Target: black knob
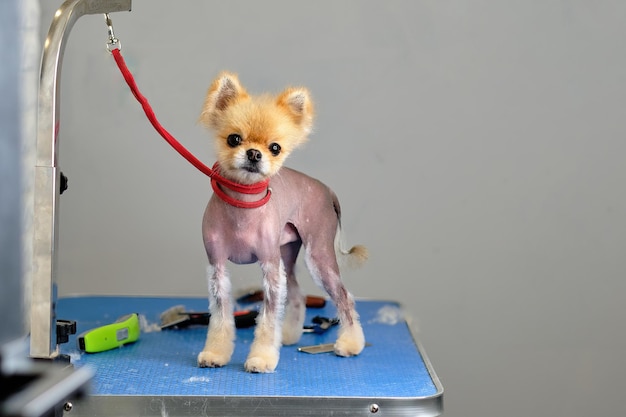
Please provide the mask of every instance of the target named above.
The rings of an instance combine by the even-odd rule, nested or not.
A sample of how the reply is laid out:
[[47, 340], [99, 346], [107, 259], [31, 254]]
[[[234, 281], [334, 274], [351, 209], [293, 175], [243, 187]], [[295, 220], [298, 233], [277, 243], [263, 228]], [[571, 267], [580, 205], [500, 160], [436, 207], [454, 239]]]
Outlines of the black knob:
[[72, 320], [56, 320], [56, 326], [57, 344], [67, 343], [69, 339], [69, 335], [76, 334], [76, 322]]
[[60, 194], [61, 194], [68, 189], [68, 179], [61, 171], [60, 176]]

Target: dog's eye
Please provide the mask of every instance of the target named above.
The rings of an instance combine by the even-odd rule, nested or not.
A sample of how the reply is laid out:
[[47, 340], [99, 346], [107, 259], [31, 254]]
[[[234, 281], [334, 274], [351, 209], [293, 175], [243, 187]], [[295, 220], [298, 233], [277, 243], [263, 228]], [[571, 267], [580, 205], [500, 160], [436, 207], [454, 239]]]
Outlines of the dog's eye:
[[241, 136], [237, 134], [230, 134], [227, 138], [227, 142], [229, 146], [234, 148], [235, 147], [239, 146], [241, 144], [242, 140]]
[[272, 143], [269, 145], [269, 149], [272, 154], [272, 155], [277, 156], [281, 151], [281, 146], [277, 143]]

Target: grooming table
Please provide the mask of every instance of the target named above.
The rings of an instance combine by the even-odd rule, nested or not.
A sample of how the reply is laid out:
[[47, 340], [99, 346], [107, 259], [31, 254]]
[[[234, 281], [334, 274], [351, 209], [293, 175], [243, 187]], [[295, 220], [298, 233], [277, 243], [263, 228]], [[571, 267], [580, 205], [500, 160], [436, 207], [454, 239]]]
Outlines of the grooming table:
[[[206, 326], [197, 326], [184, 329], [158, 330], [160, 313], [176, 305], [184, 305], [188, 311], [207, 311], [207, 298], [179, 298], [82, 296], [58, 299], [56, 308], [57, 318], [77, 321], [77, 332], [68, 343], [61, 346], [61, 353], [69, 355], [75, 367], [87, 366], [95, 370], [90, 397], [73, 404], [72, 416], [258, 416], [371, 416], [434, 416], [442, 414], [443, 389], [422, 348], [413, 338], [397, 303], [383, 301], [357, 300], [357, 308], [369, 346], [357, 357], [339, 358], [332, 353], [310, 354], [297, 351], [297, 347], [334, 342], [337, 335], [337, 325], [322, 334], [305, 333], [296, 345], [282, 347], [280, 361], [275, 372], [270, 374], [253, 374], [245, 372], [243, 365], [253, 338], [254, 328], [238, 329], [236, 348], [230, 363], [223, 368], [198, 368], [196, 358], [205, 343]], [[118, 317], [135, 312], [141, 316], [142, 332], [138, 341], [110, 351], [92, 354], [81, 352], [76, 345], [77, 335], [90, 329], [114, 322]], [[314, 316], [335, 317], [335, 309], [330, 302], [322, 309], [307, 309], [306, 326]]]

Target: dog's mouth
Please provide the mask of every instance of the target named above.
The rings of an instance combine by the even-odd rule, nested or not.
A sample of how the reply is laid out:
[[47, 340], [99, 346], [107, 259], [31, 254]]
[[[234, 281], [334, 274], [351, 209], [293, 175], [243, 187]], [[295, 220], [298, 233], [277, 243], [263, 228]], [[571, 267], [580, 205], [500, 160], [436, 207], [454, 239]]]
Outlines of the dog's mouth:
[[242, 167], [242, 169], [250, 173], [260, 173], [260, 170], [257, 164], [253, 164], [249, 163]]
[[263, 164], [247, 162], [244, 163], [234, 164], [228, 171], [224, 170], [224, 174], [234, 180], [243, 184], [251, 184], [266, 179], [266, 169]]

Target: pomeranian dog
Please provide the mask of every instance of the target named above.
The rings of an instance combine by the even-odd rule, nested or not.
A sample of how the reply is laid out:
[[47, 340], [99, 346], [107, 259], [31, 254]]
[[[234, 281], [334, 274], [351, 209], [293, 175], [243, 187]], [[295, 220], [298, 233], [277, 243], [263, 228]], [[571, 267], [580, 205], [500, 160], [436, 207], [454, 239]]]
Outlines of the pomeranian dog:
[[[273, 372], [278, 364], [281, 344], [296, 344], [302, 333], [305, 314], [305, 300], [299, 288], [294, 272], [299, 249], [304, 248], [305, 264], [316, 283], [327, 292], [337, 309], [340, 326], [334, 350], [337, 355], [346, 357], [360, 354], [365, 345], [365, 340], [353, 298], [342, 283], [336, 253], [358, 262], [367, 259], [367, 249], [358, 245], [348, 250], [342, 250], [339, 243], [340, 221], [340, 207], [337, 197], [326, 185], [302, 173], [282, 166], [285, 159], [294, 149], [305, 141], [312, 128], [313, 106], [307, 88], [288, 88], [276, 96], [269, 95], [251, 96], [242, 86], [236, 75], [224, 72], [213, 82], [208, 91], [200, 117], [200, 123], [214, 131], [217, 157], [216, 169], [222, 177], [239, 184], [262, 184], [262, 188], [250, 194], [228, 187], [218, 180], [203, 217], [203, 237], [209, 264], [207, 272], [211, 318], [205, 346], [198, 356], [198, 366], [203, 367], [221, 367], [229, 362], [234, 349], [235, 329], [229, 279], [226, 269], [227, 260], [239, 264], [259, 263], [263, 274], [264, 300], [257, 322], [254, 339], [244, 366], [246, 371], [258, 373]], [[245, 207], [247, 203], [264, 202], [258, 207]]]

